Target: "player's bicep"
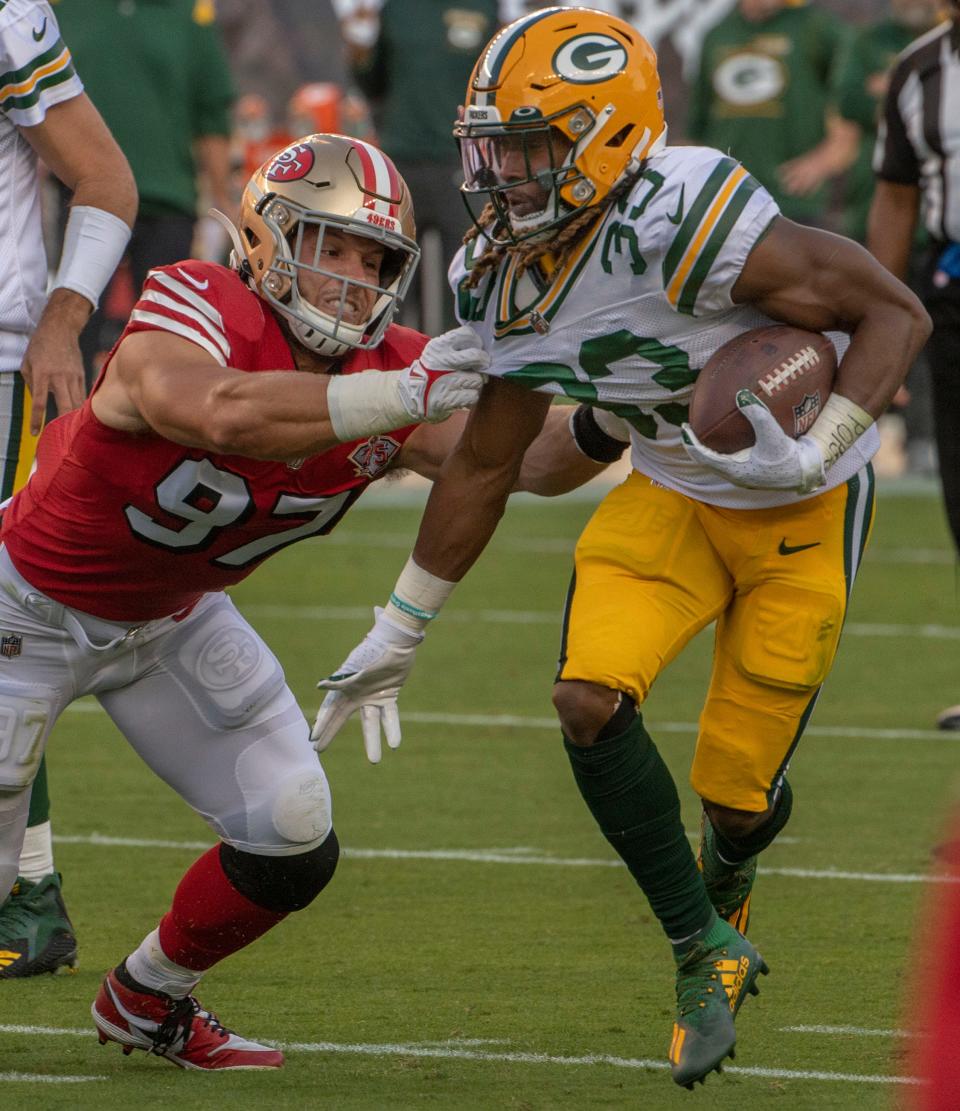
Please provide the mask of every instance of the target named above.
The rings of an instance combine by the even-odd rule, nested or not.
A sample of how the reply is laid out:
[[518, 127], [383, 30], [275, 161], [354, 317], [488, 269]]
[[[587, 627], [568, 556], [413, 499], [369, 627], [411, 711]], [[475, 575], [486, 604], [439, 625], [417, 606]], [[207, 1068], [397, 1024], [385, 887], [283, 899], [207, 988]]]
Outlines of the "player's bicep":
[[238, 372], [223, 368], [209, 353], [186, 339], [161, 331], [139, 331], [125, 337], [112, 358], [103, 382], [95, 398], [126, 405], [150, 428], [175, 442], [204, 447], [208, 445], [213, 391], [219, 379]]
[[879, 299], [886, 299], [890, 277], [863, 248], [849, 239], [817, 229], [802, 226], [778, 216], [765, 236], [751, 252], [733, 289], [733, 299], [738, 303], [750, 303], [773, 319], [813, 330], [850, 330]]

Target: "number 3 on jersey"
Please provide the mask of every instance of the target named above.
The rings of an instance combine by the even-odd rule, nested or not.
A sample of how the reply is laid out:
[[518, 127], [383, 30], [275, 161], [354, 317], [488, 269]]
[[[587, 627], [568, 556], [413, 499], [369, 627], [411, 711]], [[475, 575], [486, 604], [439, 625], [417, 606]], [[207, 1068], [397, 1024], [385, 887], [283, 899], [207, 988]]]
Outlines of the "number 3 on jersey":
[[[241, 524], [255, 512], [256, 506], [246, 481], [240, 476], [216, 467], [210, 460], [185, 459], [156, 486], [156, 497], [159, 508], [185, 522], [180, 528], [168, 527], [134, 506], [125, 506], [126, 519], [135, 534], [149, 543], [184, 553], [200, 551], [211, 545], [224, 528]], [[348, 490], [331, 497], [302, 497], [280, 494], [271, 512], [271, 517], [311, 515], [309, 520], [292, 528], [261, 537], [216, 557], [212, 562], [221, 566], [239, 568], [260, 560], [272, 552], [300, 539], [323, 532], [348, 505], [355, 491]]]

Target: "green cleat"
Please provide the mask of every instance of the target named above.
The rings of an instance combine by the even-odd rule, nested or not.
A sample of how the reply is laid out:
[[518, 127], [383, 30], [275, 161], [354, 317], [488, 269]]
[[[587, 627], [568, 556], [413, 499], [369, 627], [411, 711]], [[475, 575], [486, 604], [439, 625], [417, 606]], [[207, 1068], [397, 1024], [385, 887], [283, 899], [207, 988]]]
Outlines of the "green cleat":
[[52, 873], [34, 882], [19, 877], [6, 901], [0, 907], [0, 978], [20, 978], [46, 973], [75, 972], [77, 957], [77, 942], [61, 896], [61, 880], [58, 873]]
[[751, 894], [757, 872], [757, 855], [752, 856], [742, 863], [731, 865], [723, 861], [717, 851], [715, 830], [705, 811], [701, 820], [700, 843], [697, 862], [702, 874], [709, 899], [720, 918], [724, 919], [742, 934], [746, 936], [750, 915]]
[[768, 968], [757, 950], [733, 928], [721, 922], [722, 929], [729, 931], [729, 939], [718, 946], [709, 947], [703, 942], [696, 943], [678, 962], [676, 984], [678, 1009], [668, 1056], [673, 1079], [677, 1084], [692, 1090], [695, 1081], [703, 1083], [710, 1070], [721, 1071], [721, 1063], [728, 1056], [733, 1057], [736, 1039], [734, 1019], [746, 995], [760, 994], [755, 982], [759, 974], [767, 974]]

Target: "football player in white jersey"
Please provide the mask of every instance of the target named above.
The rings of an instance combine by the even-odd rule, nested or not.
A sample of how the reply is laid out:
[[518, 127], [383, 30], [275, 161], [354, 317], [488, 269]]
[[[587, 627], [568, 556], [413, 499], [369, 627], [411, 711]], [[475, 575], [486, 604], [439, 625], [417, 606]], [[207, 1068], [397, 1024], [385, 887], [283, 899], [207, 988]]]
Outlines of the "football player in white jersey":
[[[414, 551], [372, 631], [330, 679], [313, 735], [322, 749], [357, 707], [369, 746], [400, 741], [396, 699], [424, 630], [495, 530], [524, 448], [539, 430], [552, 395], [565, 395], [620, 416], [631, 430], [633, 472], [602, 503], [577, 543], [554, 700], [575, 779], [600, 828], [631, 871], [670, 940], [677, 966], [677, 1011], [669, 1053], [674, 1081], [691, 1087], [733, 1051], [735, 1014], [766, 965], [744, 936], [757, 856], [786, 824], [793, 799], [784, 773], [834, 657], [851, 584], [872, 523], [874, 426], [927, 336], [930, 321], [913, 295], [851, 241], [789, 222], [746, 169], [715, 149], [668, 146], [655, 53], [634, 27], [607, 14], [582, 8], [543, 8], [508, 25], [488, 44], [475, 67], [455, 132], [462, 150], [466, 194], [484, 193], [490, 201], [450, 271], [460, 319], [477, 329], [491, 355], [490, 379], [429, 499]], [[750, 392], [738, 400], [757, 434], [753, 448], [725, 457], [700, 446], [685, 420], [698, 371], [721, 344], [744, 331], [773, 321], [834, 333], [845, 353], [833, 393], [807, 435], [791, 440]], [[713, 673], [701, 717], [690, 782], [703, 802], [700, 870], [684, 836], [676, 787], [638, 712], [658, 674], [700, 630], [717, 621]], [[602, 452], [607, 435], [589, 412], [576, 417], [580, 442]], [[406, 627], [405, 643], [383, 633]]]
[[[24, 485], [30, 472], [49, 398], [61, 414], [80, 405], [84, 397], [84, 375], [77, 339], [122, 255], [137, 206], [136, 186], [125, 158], [84, 91], [50, 5], [42, 0], [10, 0], [0, 7], [0, 177], [4, 183], [0, 205], [0, 501], [4, 502]], [[16, 978], [75, 966], [77, 945], [61, 898], [59, 875], [54, 871], [45, 764], [41, 766], [32, 794], [29, 824], [16, 885], [0, 909], [0, 978]], [[64, 246], [51, 294], [47, 299], [48, 267], [41, 231], [38, 157], [73, 192]]]

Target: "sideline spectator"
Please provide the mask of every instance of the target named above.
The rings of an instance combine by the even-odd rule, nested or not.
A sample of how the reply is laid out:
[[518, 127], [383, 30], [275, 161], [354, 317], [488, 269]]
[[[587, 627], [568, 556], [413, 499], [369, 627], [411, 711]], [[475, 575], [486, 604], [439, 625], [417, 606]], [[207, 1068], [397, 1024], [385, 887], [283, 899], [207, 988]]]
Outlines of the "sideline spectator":
[[[136, 209], [136, 190], [129, 166], [85, 93], [49, 3], [20, 0], [0, 7], [0, 166], [3, 181], [0, 232], [0, 256], [7, 260], [0, 281], [0, 494], [4, 503], [25, 484], [30, 473], [48, 398], [60, 414], [76, 408], [84, 401], [84, 380], [78, 337], [125, 248]], [[10, 816], [3, 802], [34, 776], [25, 833], [12, 893], [8, 877], [0, 892], [0, 978], [20, 978], [75, 965], [77, 944], [61, 895], [61, 879], [54, 869], [45, 762], [17, 749], [17, 730], [5, 736], [0, 771], [0, 829], [9, 828]], [[71, 200], [63, 251], [51, 294], [44, 305], [48, 266], [42, 239], [38, 171], [38, 155], [62, 183]], [[20, 656], [24, 641], [19, 632], [5, 631], [0, 651], [5, 663]], [[5, 690], [6, 711], [16, 705]]]
[[[128, 251], [132, 296], [138, 295], [149, 269], [190, 256], [197, 218], [199, 174], [206, 199], [225, 212], [232, 213], [229, 137], [233, 86], [211, 0], [60, 0], [57, 13], [89, 93], [130, 162], [140, 195], [140, 204]], [[98, 354], [110, 349], [124, 322], [108, 321], [103, 312], [96, 314], [81, 340], [89, 383]]]
[[[867, 246], [880, 262], [901, 279], [907, 275], [919, 215], [930, 239], [922, 267], [920, 294], [935, 326], [927, 346], [940, 477], [947, 518], [958, 552], [960, 548], [960, 269], [960, 131], [948, 121], [960, 120], [960, 0], [949, 0], [950, 20], [921, 37], [901, 55], [892, 75], [883, 110], [874, 163], [878, 182], [868, 217]], [[942, 730], [960, 730], [959, 704], [942, 712], [936, 722]]]
[[804, 0], [739, 0], [738, 6], [709, 31], [704, 39], [699, 70], [691, 95], [688, 133], [693, 140], [729, 153], [750, 167], [752, 174], [770, 191], [785, 216], [803, 223], [823, 224], [826, 204], [825, 190], [791, 178], [795, 161], [810, 153], [827, 139], [827, 107], [832, 71], [848, 31], [836, 16]]
[[[358, 7], [341, 23], [354, 78], [361, 91], [374, 103], [378, 133], [384, 150], [392, 157], [410, 187], [419, 216], [418, 230], [424, 250], [419, 289], [413, 289], [403, 312], [404, 322], [433, 334], [454, 325], [453, 307], [446, 285], [446, 270], [470, 222], [457, 192], [462, 178], [460, 161], [450, 130], [476, 55], [498, 25], [498, 0], [456, 0], [455, 4], [435, 0], [386, 0], [378, 15], [371, 7]], [[439, 252], [428, 250], [431, 231], [439, 235]]]

